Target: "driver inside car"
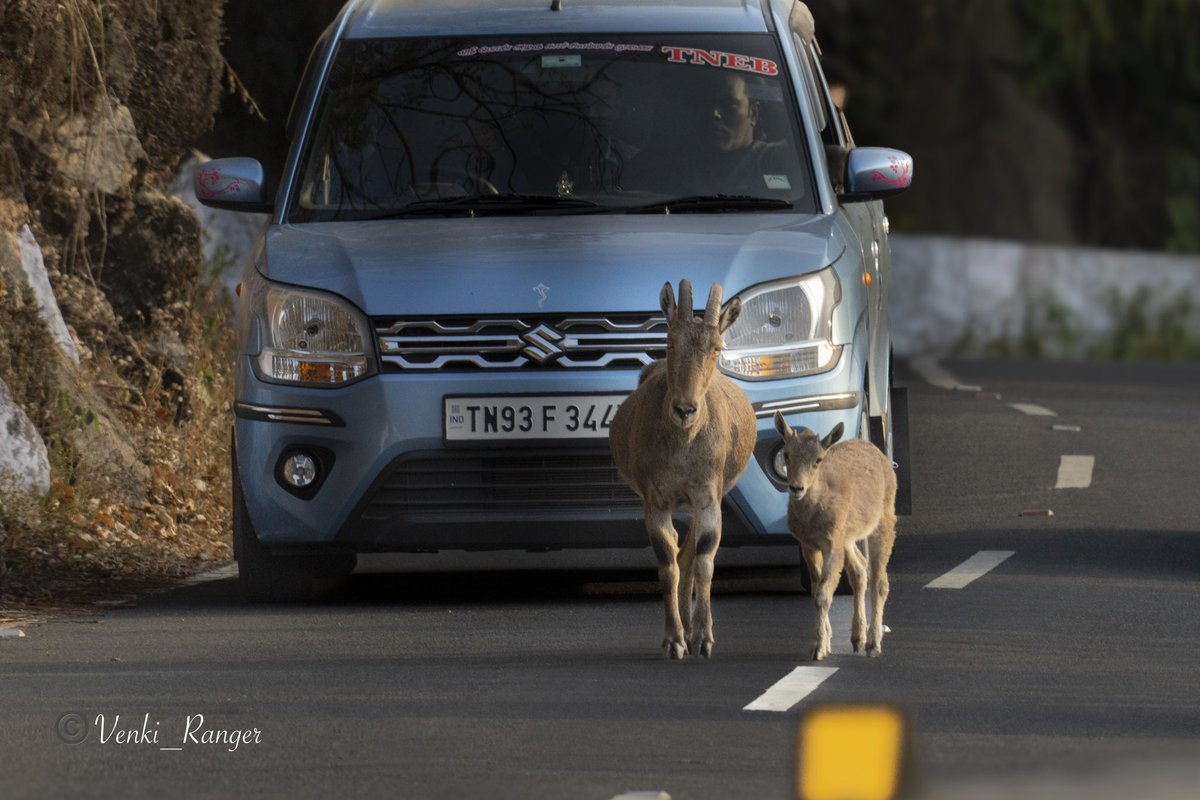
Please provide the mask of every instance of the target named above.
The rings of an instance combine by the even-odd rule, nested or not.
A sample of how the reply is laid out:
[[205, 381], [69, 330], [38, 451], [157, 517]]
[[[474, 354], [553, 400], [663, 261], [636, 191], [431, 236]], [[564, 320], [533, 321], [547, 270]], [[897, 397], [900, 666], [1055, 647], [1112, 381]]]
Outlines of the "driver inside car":
[[758, 84], [753, 78], [736, 72], [725, 72], [715, 76], [705, 75], [686, 99], [680, 120], [685, 123], [676, 127], [684, 132], [677, 138], [640, 156], [631, 166], [630, 172], [637, 185], [625, 187], [651, 189], [659, 192], [684, 195], [726, 194], [731, 195], [769, 196], [776, 190], [793, 190], [784, 141], [768, 138]]

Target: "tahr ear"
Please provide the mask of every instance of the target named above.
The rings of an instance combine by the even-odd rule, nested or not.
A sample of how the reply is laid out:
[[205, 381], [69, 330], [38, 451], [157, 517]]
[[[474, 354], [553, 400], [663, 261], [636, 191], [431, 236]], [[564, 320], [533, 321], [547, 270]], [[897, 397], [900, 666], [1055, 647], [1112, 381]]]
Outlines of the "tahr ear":
[[674, 316], [676, 307], [673, 287], [670, 282], [664, 284], [660, 294], [660, 307], [669, 320]]
[[789, 439], [794, 436], [794, 432], [788, 424], [781, 412], [776, 411], [774, 417], [774, 424], [776, 429], [785, 439]]
[[742, 309], [740, 298], [736, 297], [725, 307], [720, 316], [719, 327], [720, 332], [723, 333], [729, 329], [739, 317]]
[[823, 439], [821, 443], [824, 448], [827, 449], [840, 440], [844, 432], [844, 425], [842, 422], [838, 422], [829, 434]]

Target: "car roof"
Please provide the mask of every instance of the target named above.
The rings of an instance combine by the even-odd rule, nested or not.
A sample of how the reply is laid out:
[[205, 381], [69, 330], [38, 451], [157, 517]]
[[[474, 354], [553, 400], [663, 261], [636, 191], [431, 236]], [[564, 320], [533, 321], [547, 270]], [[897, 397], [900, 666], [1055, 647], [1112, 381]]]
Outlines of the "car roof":
[[561, 0], [561, 10], [551, 10], [551, 0], [351, 0], [345, 11], [344, 38], [373, 38], [403, 36], [467, 36], [521, 34], [556, 34], [726, 32], [747, 33], [768, 31], [768, 23], [764, 13], [764, 0]]

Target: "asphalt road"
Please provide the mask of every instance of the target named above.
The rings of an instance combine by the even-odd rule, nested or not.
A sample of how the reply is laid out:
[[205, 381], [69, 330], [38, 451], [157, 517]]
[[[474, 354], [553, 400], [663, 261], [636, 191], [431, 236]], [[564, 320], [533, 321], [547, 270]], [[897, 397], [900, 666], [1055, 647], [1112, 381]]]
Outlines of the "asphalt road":
[[[97, 615], [25, 627], [24, 638], [0, 637], [0, 797], [389, 796], [423, 798], [612, 798], [630, 790], [664, 791], [672, 798], [791, 798], [798, 722], [809, 709], [828, 704], [883, 702], [903, 709], [911, 730], [912, 770], [917, 797], [1193, 797], [1200, 781], [1200, 489], [1200, 369], [1195, 368], [960, 361], [898, 374], [910, 391], [915, 514], [902, 520], [890, 571], [892, 590], [882, 659], [848, 654], [848, 597], [835, 601], [835, 651], [818, 686], [778, 711], [745, 710], [785, 676], [814, 677], [806, 652], [814, 616], [792, 548], [719, 553], [714, 598], [716, 645], [712, 661], [667, 662], [660, 653], [661, 611], [649, 553], [423, 557], [374, 565], [323, 603], [296, 607], [244, 607], [230, 578], [207, 580]], [[960, 588], [928, 588], [974, 556], [992, 567]]]

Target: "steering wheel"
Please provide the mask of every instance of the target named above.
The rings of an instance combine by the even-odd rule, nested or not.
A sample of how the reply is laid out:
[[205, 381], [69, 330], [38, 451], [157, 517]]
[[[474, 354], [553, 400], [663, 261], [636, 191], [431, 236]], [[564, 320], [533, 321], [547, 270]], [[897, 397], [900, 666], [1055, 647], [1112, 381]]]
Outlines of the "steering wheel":
[[435, 164], [430, 169], [431, 179], [436, 175], [437, 181], [430, 180], [432, 184], [456, 182], [465, 190], [472, 186], [476, 187], [480, 194], [500, 195], [500, 191], [489, 179], [464, 167], [456, 165], [441, 165]]

